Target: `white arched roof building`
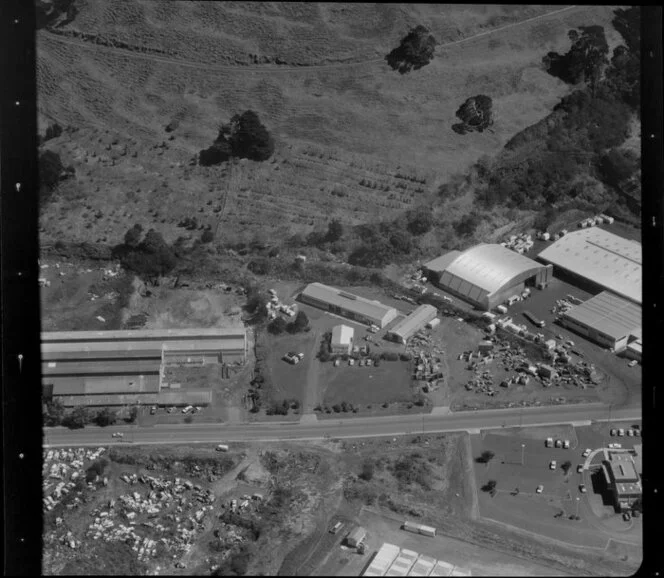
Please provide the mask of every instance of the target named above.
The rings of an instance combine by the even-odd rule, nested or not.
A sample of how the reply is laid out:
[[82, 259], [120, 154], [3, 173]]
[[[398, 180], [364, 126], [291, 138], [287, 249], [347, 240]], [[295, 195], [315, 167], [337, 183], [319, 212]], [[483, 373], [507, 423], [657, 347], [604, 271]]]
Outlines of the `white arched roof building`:
[[531, 259], [497, 244], [479, 244], [463, 252], [453, 251], [424, 265], [430, 276], [440, 287], [484, 309], [491, 309], [522, 290], [527, 280], [533, 280], [533, 285], [545, 286], [552, 276], [552, 267], [543, 265]]

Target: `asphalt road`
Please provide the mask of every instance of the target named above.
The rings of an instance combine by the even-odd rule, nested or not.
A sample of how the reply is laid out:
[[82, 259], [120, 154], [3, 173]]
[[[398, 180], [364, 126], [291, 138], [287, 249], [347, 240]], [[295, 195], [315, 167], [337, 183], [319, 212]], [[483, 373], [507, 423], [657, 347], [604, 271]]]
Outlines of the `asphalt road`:
[[[149, 427], [128, 426], [124, 425], [105, 428], [90, 426], [80, 430], [71, 430], [64, 428], [44, 428], [44, 447], [81, 446], [103, 446], [129, 444], [160, 444], [169, 445], [185, 443], [260, 442], [294, 440], [320, 440], [327, 437], [338, 438], [393, 436], [410, 434], [461, 431], [476, 433], [481, 429], [559, 424], [588, 425], [591, 420], [608, 421], [609, 413], [607, 406], [595, 403], [573, 405], [451, 413], [444, 415], [427, 414], [345, 419], [328, 419], [315, 422], [285, 422], [230, 424], [159, 424]], [[610, 421], [635, 420], [641, 419], [641, 410], [632, 408], [612, 409]], [[111, 434], [117, 431], [125, 433], [123, 438], [112, 438]]]

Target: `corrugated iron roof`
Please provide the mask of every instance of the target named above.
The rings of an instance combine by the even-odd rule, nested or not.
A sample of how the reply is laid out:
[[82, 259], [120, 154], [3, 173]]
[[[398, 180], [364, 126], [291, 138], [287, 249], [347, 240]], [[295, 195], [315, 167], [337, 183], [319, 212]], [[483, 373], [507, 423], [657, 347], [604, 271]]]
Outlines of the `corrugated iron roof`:
[[642, 309], [640, 305], [607, 291], [605, 291], [579, 305], [570, 308], [563, 316], [593, 329], [616, 340], [629, 335], [642, 326]]
[[320, 283], [311, 283], [302, 291], [302, 295], [314, 299], [345, 309], [375, 320], [380, 321], [389, 316], [396, 315], [396, 309], [383, 304], [379, 302], [360, 297]]
[[445, 269], [449, 273], [491, 294], [496, 292], [512, 279], [531, 270], [535, 271], [542, 268], [542, 265], [531, 259], [497, 244], [479, 244], [458, 255]]
[[436, 307], [428, 304], [424, 304], [419, 306], [408, 315], [397, 323], [389, 332], [394, 334], [405, 340], [406, 340], [427, 323], [436, 317], [438, 312]]
[[354, 335], [354, 328], [344, 325], [338, 325], [333, 328], [331, 341], [332, 345], [346, 346], [352, 343]]
[[46, 342], [71, 341], [89, 341], [128, 340], [139, 341], [150, 340], [159, 341], [185, 339], [221, 339], [246, 336], [244, 327], [236, 327], [194, 328], [168, 329], [136, 330], [83, 331], [55, 332], [42, 332], [41, 340]]
[[623, 238], [597, 227], [592, 227], [569, 233], [538, 254], [540, 258], [593, 282], [615, 293], [638, 303], [642, 303], [642, 248], [641, 243]]

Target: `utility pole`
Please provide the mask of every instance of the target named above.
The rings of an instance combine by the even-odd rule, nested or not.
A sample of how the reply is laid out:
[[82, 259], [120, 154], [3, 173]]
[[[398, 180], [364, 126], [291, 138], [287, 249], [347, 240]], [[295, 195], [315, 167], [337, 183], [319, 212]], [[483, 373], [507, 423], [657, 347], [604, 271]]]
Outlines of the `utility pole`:
[[522, 443], [521, 446], [522, 450], [521, 457], [521, 464], [523, 467], [524, 463], [524, 457], [525, 447], [525, 443]]

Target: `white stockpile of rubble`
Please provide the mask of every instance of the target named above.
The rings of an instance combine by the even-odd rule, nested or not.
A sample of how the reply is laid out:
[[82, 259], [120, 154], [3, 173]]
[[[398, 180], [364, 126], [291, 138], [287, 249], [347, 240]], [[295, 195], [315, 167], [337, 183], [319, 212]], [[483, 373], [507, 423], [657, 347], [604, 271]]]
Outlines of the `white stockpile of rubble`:
[[[44, 509], [50, 511], [73, 489], [77, 481], [84, 473], [84, 462], [89, 461], [95, 461], [105, 452], [105, 448], [101, 447], [95, 450], [80, 448], [75, 449], [43, 450], [43, 480], [42, 487], [44, 495], [42, 500]], [[75, 498], [73, 502], [67, 505], [68, 510], [74, 507], [80, 503], [80, 499]], [[87, 485], [94, 488], [93, 484]]]

